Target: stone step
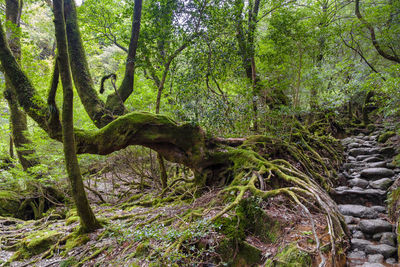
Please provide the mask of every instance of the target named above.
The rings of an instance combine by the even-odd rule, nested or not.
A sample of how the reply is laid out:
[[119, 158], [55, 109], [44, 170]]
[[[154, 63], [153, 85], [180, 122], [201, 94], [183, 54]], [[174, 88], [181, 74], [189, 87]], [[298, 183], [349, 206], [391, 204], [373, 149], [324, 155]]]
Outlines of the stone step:
[[349, 155], [355, 157], [362, 155], [371, 155], [379, 153], [380, 150], [376, 148], [352, 148], [354, 149], [350, 149], [348, 152]]
[[362, 170], [360, 174], [363, 178], [374, 180], [377, 180], [381, 178], [389, 178], [394, 176], [395, 174], [393, 170], [386, 168], [367, 168], [363, 170]]
[[378, 189], [373, 189], [351, 188], [343, 186], [334, 189], [331, 193], [331, 197], [339, 204], [351, 204], [362, 205], [369, 204], [381, 206], [385, 204], [386, 195], [386, 191]]
[[370, 168], [387, 168], [387, 162], [385, 161], [379, 161], [377, 162], [369, 163], [368, 166]]
[[393, 228], [393, 225], [386, 221], [381, 219], [362, 219], [358, 225], [359, 228], [363, 233], [372, 235], [383, 232], [392, 232]]
[[387, 194], [387, 190], [392, 184], [396, 178], [400, 177], [400, 169], [391, 164], [392, 157], [397, 153], [393, 147], [380, 147], [377, 142], [377, 138], [382, 132], [376, 131], [371, 135], [366, 135], [361, 132], [358, 136], [345, 138], [341, 141], [345, 149], [346, 163], [343, 164], [340, 170], [340, 182], [348, 186], [340, 186], [332, 190], [331, 195], [338, 205], [339, 210], [343, 215], [346, 223], [352, 235], [351, 244], [351, 250], [348, 254], [347, 266], [368, 267], [375, 267], [396, 266], [397, 250], [397, 235], [393, 232], [394, 226], [389, 222], [383, 219], [387, 210], [385, 206], [385, 201]]
[[396, 247], [391, 246], [384, 244], [375, 244], [372, 242], [364, 239], [360, 239], [352, 238], [351, 241], [351, 247], [353, 250], [364, 251], [367, 255], [371, 254], [375, 255], [378, 254], [382, 255], [385, 259], [390, 258], [396, 255], [397, 251]]
[[361, 218], [376, 219], [379, 215], [377, 211], [372, 208], [360, 205], [357, 205], [345, 204], [343, 205], [338, 205], [339, 210], [343, 215]]
[[381, 179], [369, 182], [370, 187], [375, 189], [386, 190], [392, 185], [394, 181], [392, 179], [388, 178], [383, 178]]

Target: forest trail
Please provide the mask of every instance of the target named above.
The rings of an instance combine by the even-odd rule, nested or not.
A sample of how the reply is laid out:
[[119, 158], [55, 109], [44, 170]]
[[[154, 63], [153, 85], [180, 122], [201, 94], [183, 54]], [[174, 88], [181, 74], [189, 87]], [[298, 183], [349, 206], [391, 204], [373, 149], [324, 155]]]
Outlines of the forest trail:
[[343, 139], [342, 143], [345, 148], [345, 162], [341, 168], [342, 185], [334, 189], [332, 196], [338, 204], [340, 212], [344, 215], [347, 224], [351, 235], [351, 247], [347, 254], [347, 266], [379, 267], [380, 266], [399, 266], [396, 259], [397, 255], [396, 241], [397, 237], [394, 231], [395, 227], [388, 219], [388, 211], [385, 204], [387, 191], [390, 186], [396, 179], [399, 176], [400, 170], [390, 163], [395, 152], [394, 147], [384, 147], [379, 145], [377, 139], [380, 133], [378, 131], [369, 136], [361, 134]]

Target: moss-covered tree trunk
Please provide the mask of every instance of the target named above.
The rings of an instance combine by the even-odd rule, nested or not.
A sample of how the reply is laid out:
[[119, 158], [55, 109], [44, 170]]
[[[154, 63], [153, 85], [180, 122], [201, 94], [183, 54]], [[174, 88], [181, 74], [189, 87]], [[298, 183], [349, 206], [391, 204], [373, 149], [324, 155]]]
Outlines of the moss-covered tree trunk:
[[[255, 38], [258, 20], [258, 15], [260, 7], [260, 0], [250, 1], [249, 4], [245, 4], [246, 1], [240, 0], [235, 0], [236, 37], [239, 53], [242, 58], [242, 62], [246, 77], [252, 86], [252, 104], [254, 119], [253, 126], [256, 131], [258, 128], [258, 99], [262, 90], [262, 85], [257, 73], [256, 67]], [[288, 97], [279, 89], [271, 89], [265, 98], [265, 103], [269, 108], [273, 109], [282, 104], [286, 106], [289, 102]], [[247, 27], [244, 27], [243, 12], [246, 7], [248, 11], [248, 18]]]
[[54, 0], [53, 2], [55, 18], [55, 27], [58, 53], [59, 55], [58, 60], [59, 68], [63, 89], [62, 131], [66, 167], [71, 185], [72, 193], [79, 217], [81, 222], [82, 230], [88, 232], [92, 231], [100, 227], [90, 206], [86, 195], [76, 153], [76, 148], [73, 121], [73, 90], [67, 46], [63, 8], [63, 0]]
[[[20, 108], [16, 97], [16, 93], [7, 77], [6, 78], [6, 88], [4, 94], [8, 104], [10, 112], [10, 122], [12, 133], [13, 144], [15, 145], [18, 157], [19, 160], [24, 170], [25, 170], [38, 164], [39, 162], [33, 149], [26, 148], [32, 144], [32, 142], [29, 137], [28, 131], [27, 118], [26, 114]], [[18, 61], [20, 61], [21, 55], [21, 49], [19, 33], [20, 25], [20, 20], [22, 8], [22, 1], [18, 0], [6, 0], [6, 19], [8, 23], [7, 26], [7, 37], [10, 48], [13, 54]]]

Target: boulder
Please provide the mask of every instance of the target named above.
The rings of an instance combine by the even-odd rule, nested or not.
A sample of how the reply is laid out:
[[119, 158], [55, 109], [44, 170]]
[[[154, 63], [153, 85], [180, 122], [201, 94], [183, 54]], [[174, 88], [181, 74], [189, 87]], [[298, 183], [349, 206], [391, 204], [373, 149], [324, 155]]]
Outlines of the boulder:
[[354, 205], [348, 204], [346, 205], [340, 205], [338, 206], [339, 210], [343, 215], [357, 217], [362, 218], [366, 218], [373, 219], [378, 218], [378, 213], [373, 209], [365, 206], [359, 205]]
[[355, 148], [359, 148], [361, 145], [359, 143], [355, 142], [348, 144], [347, 147], [349, 149]]
[[379, 154], [380, 154], [386, 157], [394, 157], [392, 156], [396, 155], [396, 150], [392, 147], [384, 147], [380, 149]]
[[384, 244], [381, 244], [377, 245], [366, 245], [365, 248], [365, 252], [368, 254], [380, 254], [384, 256], [384, 258], [388, 258], [393, 256], [396, 255], [397, 251], [397, 248]]
[[373, 162], [367, 165], [371, 168], [376, 168], [380, 167], [384, 168], [387, 167], [387, 162], [383, 161], [379, 161], [377, 162]]
[[350, 224], [354, 222], [354, 217], [350, 216], [343, 216], [346, 224]]
[[368, 255], [368, 262], [373, 263], [383, 263], [384, 259], [384, 256], [380, 254], [370, 254], [372, 255]]
[[371, 208], [379, 213], [386, 213], [386, 207], [382, 206], [373, 206], [369, 207]]
[[384, 233], [383, 233], [380, 239], [380, 243], [395, 247], [396, 245], [396, 234], [395, 234], [391, 232], [386, 232]]
[[358, 161], [359, 162], [364, 160], [372, 156], [368, 154], [369, 155], [362, 155], [356, 156], [356, 161]]
[[389, 178], [393, 176], [394, 176], [394, 172], [392, 170], [385, 168], [369, 168], [362, 170], [360, 174], [362, 175], [360, 176], [369, 179], [377, 179], [375, 180], [382, 178]]
[[366, 180], [358, 178], [353, 178], [355, 179], [352, 179], [348, 181], [350, 186], [354, 187], [355, 186], [361, 188], [366, 188], [369, 184], [370, 183]]
[[373, 263], [367, 262], [362, 265], [360, 266], [363, 267], [385, 267], [383, 264], [379, 263]]
[[366, 158], [363, 160], [362, 161], [367, 163], [371, 163], [378, 162], [382, 161], [382, 158], [380, 157], [375, 156], [371, 156], [371, 157]]
[[351, 245], [352, 249], [357, 249], [361, 251], [365, 251], [365, 248], [368, 246], [370, 246], [374, 244], [370, 241], [364, 239], [360, 239], [352, 238], [351, 241]]
[[352, 156], [356, 157], [360, 155], [371, 155], [375, 153], [376, 151], [369, 148], [354, 148], [350, 149], [348, 153], [349, 153], [350, 156]]
[[360, 231], [355, 231], [352, 235], [353, 238], [360, 239], [365, 239], [365, 238], [364, 234]]
[[384, 220], [380, 219], [370, 219], [368, 220], [361, 220], [358, 226], [363, 233], [372, 234], [372, 235], [377, 233], [384, 232], [391, 232], [393, 227], [390, 223]]
[[389, 264], [396, 264], [397, 262], [395, 258], [388, 258], [387, 260], [386, 258], [386, 263]]
[[350, 252], [347, 256], [347, 258], [354, 259], [365, 259], [366, 257], [366, 253], [363, 251], [354, 251]]
[[377, 189], [386, 190], [391, 186], [394, 181], [388, 178], [384, 178], [374, 181], [370, 181], [370, 183], [369, 183], [371, 187]]

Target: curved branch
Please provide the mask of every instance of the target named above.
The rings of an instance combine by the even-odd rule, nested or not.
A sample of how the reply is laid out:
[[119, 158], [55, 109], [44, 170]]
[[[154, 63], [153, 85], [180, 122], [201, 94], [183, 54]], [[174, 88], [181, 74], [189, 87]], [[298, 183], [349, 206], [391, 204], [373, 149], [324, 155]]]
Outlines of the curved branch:
[[374, 29], [371, 24], [362, 17], [359, 6], [360, 6], [360, 0], [356, 0], [355, 3], [355, 13], [357, 17], [365, 27], [369, 30], [372, 41], [373, 44], [378, 53], [383, 57], [391, 61], [398, 63], [400, 63], [400, 58], [395, 55], [391, 55], [387, 53], [381, 48], [380, 44], [376, 38], [375, 30]]
[[121, 102], [125, 102], [127, 98], [131, 95], [133, 91], [136, 54], [138, 44], [138, 40], [140, 32], [142, 2], [143, 0], [135, 0], [134, 7], [134, 12], [132, 20], [132, 25], [130, 42], [128, 52], [125, 69], [125, 74], [122, 83], [118, 89], [118, 93], [113, 94], [109, 95], [107, 99], [106, 104], [107, 109], [112, 110], [118, 115], [121, 115], [125, 113], [125, 108]]
[[30, 117], [36, 121], [39, 125], [39, 126], [47, 131], [48, 129], [46, 120], [47, 106], [41, 98], [40, 94], [35, 90], [32, 84], [25, 74], [21, 69], [18, 63], [12, 53], [8, 45], [2, 23], [0, 19], [0, 60], [5, 74], [10, 81], [12, 85], [15, 89], [17, 93], [17, 98], [20, 105]]
[[114, 119], [110, 110], [107, 110], [103, 101], [99, 97], [95, 88], [89, 69], [85, 54], [77, 21], [76, 10], [75, 4], [73, 0], [64, 0], [64, 11], [66, 23], [66, 28], [68, 43], [68, 51], [70, 60], [72, 76], [73, 76], [74, 82], [76, 88], [82, 103], [91, 119], [97, 127], [103, 127]]
[[[372, 71], [380, 75], [381, 78], [385, 81], [387, 80], [375, 69], [373, 65], [370, 64], [368, 60], [364, 57], [363, 53], [354, 47], [347, 43], [345, 39], [341, 36], [342, 41], [346, 47], [350, 48], [352, 50], [357, 53], [370, 68]], [[352, 34], [351, 32], [350, 34]]]

